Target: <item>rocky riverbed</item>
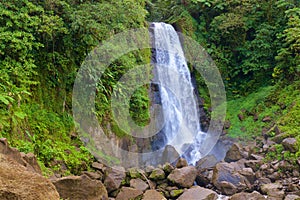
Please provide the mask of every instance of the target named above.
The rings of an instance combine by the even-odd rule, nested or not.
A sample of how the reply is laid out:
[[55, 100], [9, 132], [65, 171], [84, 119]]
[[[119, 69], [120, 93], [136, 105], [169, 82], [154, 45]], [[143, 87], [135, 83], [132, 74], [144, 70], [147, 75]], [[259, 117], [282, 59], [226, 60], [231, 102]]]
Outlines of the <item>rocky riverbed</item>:
[[[196, 166], [188, 166], [187, 161], [181, 158], [174, 164], [166, 163], [162, 166], [154, 167], [149, 166], [144, 170], [132, 168], [126, 170], [121, 167], [109, 168], [100, 163], [96, 162], [92, 164], [93, 171], [83, 172], [81, 176], [53, 177], [49, 179], [41, 176], [41, 171], [33, 154], [26, 154], [18, 152], [17, 150], [8, 146], [6, 139], [0, 139], [0, 199], [6, 200], [15, 199], [33, 200], [42, 199], [102, 200], [106, 199], [115, 200], [127, 200], [132, 199], [155, 200], [171, 199], [188, 200], [214, 200], [219, 199], [242, 200], [258, 200], [262, 199], [279, 200], [293, 200], [300, 199], [300, 179], [299, 175], [300, 159], [295, 163], [285, 160], [265, 160], [266, 153], [273, 150], [274, 141], [265, 140], [260, 144], [254, 144], [247, 146], [236, 143], [231, 144], [228, 151], [224, 153], [225, 157], [221, 160], [213, 154], [207, 156], [198, 161]], [[285, 151], [293, 151], [295, 144], [293, 138], [287, 138], [276, 141], [283, 144]]]

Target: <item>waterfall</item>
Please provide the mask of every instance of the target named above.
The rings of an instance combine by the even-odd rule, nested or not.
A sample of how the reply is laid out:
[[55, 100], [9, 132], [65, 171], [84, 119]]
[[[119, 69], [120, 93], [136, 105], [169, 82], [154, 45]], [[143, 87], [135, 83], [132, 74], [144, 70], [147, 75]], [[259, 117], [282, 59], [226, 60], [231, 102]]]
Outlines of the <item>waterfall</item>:
[[163, 116], [163, 124], [161, 132], [162, 136], [157, 143], [160, 143], [159, 147], [161, 148], [167, 145], [172, 145], [177, 151], [181, 155], [186, 158], [189, 164], [195, 164], [201, 157], [200, 148], [207, 134], [201, 131], [199, 118], [196, 101], [194, 95], [194, 90], [191, 79], [191, 75], [183, 52], [179, 37], [174, 29], [171, 25], [163, 23], [152, 23], [153, 35], [154, 39], [153, 43], [154, 53], [154, 77], [153, 82], [156, 82], [159, 86], [159, 91]]

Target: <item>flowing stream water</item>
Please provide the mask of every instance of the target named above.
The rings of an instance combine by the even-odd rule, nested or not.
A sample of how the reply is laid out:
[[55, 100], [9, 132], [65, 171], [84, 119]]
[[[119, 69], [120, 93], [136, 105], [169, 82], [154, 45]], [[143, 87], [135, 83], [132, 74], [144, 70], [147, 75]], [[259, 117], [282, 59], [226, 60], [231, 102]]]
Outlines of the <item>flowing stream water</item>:
[[177, 151], [181, 155], [187, 159], [188, 163], [194, 165], [202, 156], [199, 150], [206, 137], [206, 133], [202, 132], [200, 126], [200, 120], [198, 112], [197, 105], [194, 94], [194, 88], [191, 80], [191, 76], [184, 54], [178, 34], [171, 25], [163, 23], [154, 23], [150, 25], [153, 27], [155, 56], [154, 57], [155, 61], [154, 80], [159, 86], [159, 91], [161, 102], [163, 116], [162, 137], [159, 142], [162, 148], [166, 145], [172, 145]]

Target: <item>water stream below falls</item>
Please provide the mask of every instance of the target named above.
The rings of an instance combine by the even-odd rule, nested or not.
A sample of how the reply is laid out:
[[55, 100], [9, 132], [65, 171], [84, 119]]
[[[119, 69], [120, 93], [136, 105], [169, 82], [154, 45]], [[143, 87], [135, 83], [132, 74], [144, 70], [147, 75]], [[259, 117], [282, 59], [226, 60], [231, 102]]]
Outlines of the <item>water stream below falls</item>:
[[202, 156], [199, 150], [206, 137], [206, 133], [202, 132], [200, 126], [200, 120], [197, 107], [197, 103], [194, 94], [194, 88], [191, 80], [191, 76], [184, 54], [178, 34], [171, 25], [163, 23], [152, 23], [151, 26], [153, 30], [154, 41], [153, 44], [154, 54], [153, 58], [154, 70], [154, 77], [153, 82], [159, 86], [159, 91], [161, 103], [163, 119], [163, 122], [160, 139], [153, 144], [153, 149], [161, 149], [168, 145], [173, 146], [179, 154], [186, 158], [189, 164], [195, 164]]

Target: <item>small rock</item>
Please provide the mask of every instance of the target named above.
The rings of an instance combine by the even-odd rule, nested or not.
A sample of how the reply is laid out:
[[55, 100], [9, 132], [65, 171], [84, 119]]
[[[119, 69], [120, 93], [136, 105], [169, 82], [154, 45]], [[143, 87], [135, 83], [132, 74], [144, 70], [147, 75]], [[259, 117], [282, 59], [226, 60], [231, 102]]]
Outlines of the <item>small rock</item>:
[[107, 189], [107, 190], [109, 193], [113, 191], [118, 189], [121, 185], [122, 182], [125, 178], [126, 177], [125, 170], [123, 167], [116, 167], [112, 168], [108, 168], [105, 172], [105, 175], [104, 184]]
[[161, 193], [155, 190], [147, 190], [144, 194], [142, 200], [167, 200]]
[[185, 191], [177, 200], [216, 200], [218, 197], [217, 193], [211, 190], [207, 189], [197, 186], [195, 186]]
[[269, 184], [265, 184], [261, 186], [261, 189], [262, 193], [267, 195], [271, 197], [275, 197], [281, 199], [283, 199], [284, 195], [284, 193], [281, 189], [284, 187], [279, 183], [271, 183]]
[[290, 194], [286, 196], [284, 200], [300, 200], [300, 196], [296, 195], [294, 195]]
[[263, 122], [271, 122], [272, 120], [270, 116], [267, 116], [263, 118], [262, 121]]
[[260, 167], [262, 163], [262, 161], [258, 160], [248, 160], [245, 162], [245, 166], [248, 167], [250, 167], [253, 171], [257, 171]]
[[284, 148], [292, 153], [296, 153], [298, 150], [297, 140], [294, 138], [287, 138], [283, 140], [282, 143], [282, 144]]
[[187, 161], [183, 158], [179, 158], [176, 164], [176, 168], [180, 168], [188, 166], [188, 165]]
[[158, 168], [157, 168], [153, 170], [149, 177], [150, 179], [155, 180], [161, 180], [165, 179], [165, 173], [162, 169]]
[[176, 190], [171, 190], [170, 192], [170, 196], [173, 198], [177, 197], [183, 193], [185, 191], [182, 189], [178, 189]]
[[104, 165], [98, 162], [93, 162], [92, 165], [93, 168], [97, 170], [99, 170], [103, 172], [104, 172], [105, 168]]
[[116, 200], [129, 200], [134, 199], [138, 197], [143, 194], [143, 192], [139, 190], [133, 188], [127, 187], [122, 187], [116, 198]]
[[174, 168], [170, 163], [166, 163], [163, 165], [163, 169], [166, 174], [172, 173], [171, 172], [175, 169]]
[[101, 180], [103, 178], [103, 174], [102, 173], [98, 171], [99, 172], [91, 172], [85, 171], [82, 173], [88, 176], [88, 177], [94, 180]]
[[255, 191], [251, 193], [246, 193], [244, 192], [235, 194], [229, 199], [232, 200], [265, 200], [266, 198], [262, 195], [256, 191]]
[[149, 188], [149, 185], [142, 180], [138, 178], [139, 179], [131, 179], [130, 182], [130, 187], [134, 188], [138, 190], [144, 191]]
[[218, 161], [214, 155], [208, 155], [204, 157], [199, 160], [196, 164], [196, 168], [199, 169], [205, 169], [214, 167], [218, 162]]
[[175, 184], [179, 185], [181, 187], [188, 188], [192, 186], [195, 180], [197, 175], [197, 171], [195, 167], [193, 166], [188, 166], [182, 168], [173, 170], [167, 178], [168, 178], [168, 180]]
[[236, 143], [235, 142], [227, 152], [225, 158], [224, 157], [225, 162], [234, 162], [239, 160], [243, 158], [243, 156], [242, 151], [243, 151], [241, 146], [238, 144]]

